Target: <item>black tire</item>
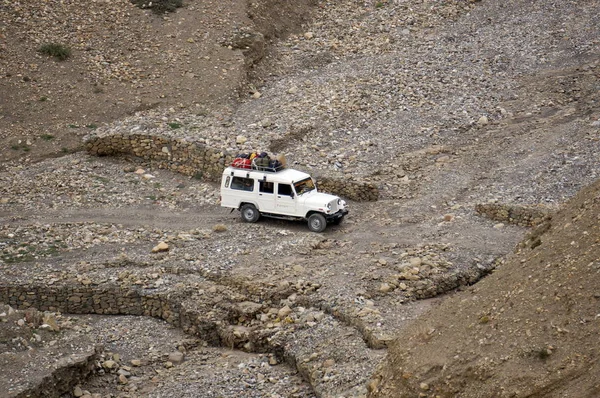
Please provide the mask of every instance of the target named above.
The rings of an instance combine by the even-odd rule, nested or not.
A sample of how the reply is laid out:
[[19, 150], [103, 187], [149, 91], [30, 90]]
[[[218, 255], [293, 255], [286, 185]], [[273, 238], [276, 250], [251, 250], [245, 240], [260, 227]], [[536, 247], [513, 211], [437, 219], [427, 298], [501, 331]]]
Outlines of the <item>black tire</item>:
[[318, 213], [314, 213], [309, 216], [308, 221], [308, 226], [311, 231], [319, 233], [325, 230], [327, 223], [325, 218], [322, 214]]
[[249, 223], [252, 223], [257, 222], [260, 216], [260, 213], [256, 207], [254, 205], [250, 204], [245, 204], [240, 208], [242, 220]]

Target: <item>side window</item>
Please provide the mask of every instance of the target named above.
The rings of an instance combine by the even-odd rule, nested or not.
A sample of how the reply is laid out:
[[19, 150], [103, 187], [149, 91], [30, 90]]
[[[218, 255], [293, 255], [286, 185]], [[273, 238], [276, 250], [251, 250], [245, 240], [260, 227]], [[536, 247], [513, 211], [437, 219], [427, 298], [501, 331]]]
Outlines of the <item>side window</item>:
[[278, 184], [278, 195], [283, 195], [292, 196], [292, 188], [290, 184]]
[[254, 187], [254, 180], [250, 178], [235, 177], [235, 175], [232, 179], [231, 184], [231, 189], [249, 191], [253, 191]]
[[260, 180], [259, 183], [259, 192], [264, 193], [274, 194], [274, 186], [273, 182], [269, 182]]
[[229, 188], [231, 178], [232, 177], [228, 176], [226, 178], [225, 184], [225, 188]]

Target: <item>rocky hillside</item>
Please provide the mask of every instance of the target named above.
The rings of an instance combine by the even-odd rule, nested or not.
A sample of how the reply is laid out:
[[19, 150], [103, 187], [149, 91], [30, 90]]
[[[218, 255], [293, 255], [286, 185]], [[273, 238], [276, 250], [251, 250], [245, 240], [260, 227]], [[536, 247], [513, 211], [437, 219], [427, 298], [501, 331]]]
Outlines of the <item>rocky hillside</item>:
[[[597, 261], [595, 225], [587, 217], [593, 186], [572, 202], [584, 207], [567, 209], [528, 238], [516, 260], [508, 258], [530, 229], [600, 177], [600, 29], [600, 5], [594, 1], [459, 0], [223, 1], [189, 0], [170, 14], [158, 14], [127, 1], [0, 1], [0, 303], [0, 345], [4, 374], [0, 386], [15, 396], [48, 387], [33, 382], [50, 378], [23, 355], [33, 347], [44, 350], [43, 372], [82, 362], [69, 354], [81, 353], [92, 378], [64, 377], [56, 394], [120, 397], [208, 396], [215, 397], [365, 397], [369, 383], [372, 394], [433, 396], [458, 394], [523, 396], [539, 386], [538, 395], [593, 391], [585, 369], [596, 353], [575, 344], [593, 335], [593, 270]], [[265, 150], [284, 154], [290, 165], [328, 181], [364, 182], [378, 191], [377, 202], [349, 201], [351, 215], [322, 234], [309, 233], [304, 222], [264, 220], [249, 225], [219, 206], [219, 187], [191, 163], [172, 157], [171, 144], [186, 141], [191, 149], [208, 148], [215, 174], [225, 153]], [[168, 164], [116, 150], [103, 158], [82, 150], [82, 142], [126, 142], [134, 134], [138, 146], [172, 161]], [[71, 55], [61, 61], [41, 50], [47, 42], [69, 46]], [[423, 313], [446, 300], [455, 313]], [[570, 214], [574, 217], [563, 233], [580, 235], [568, 239], [556, 234]], [[371, 380], [398, 333], [402, 338]], [[69, 341], [81, 341], [82, 346], [60, 351]], [[57, 327], [48, 329], [39, 319], [54, 319]], [[515, 380], [511, 371], [524, 369]]]
[[582, 191], [551, 218], [532, 231], [506, 263], [476, 285], [451, 297], [400, 333], [390, 350], [387, 358], [371, 383], [372, 397], [567, 397], [595, 397], [600, 396], [598, 336], [600, 318], [598, 285], [600, 281], [600, 180]]

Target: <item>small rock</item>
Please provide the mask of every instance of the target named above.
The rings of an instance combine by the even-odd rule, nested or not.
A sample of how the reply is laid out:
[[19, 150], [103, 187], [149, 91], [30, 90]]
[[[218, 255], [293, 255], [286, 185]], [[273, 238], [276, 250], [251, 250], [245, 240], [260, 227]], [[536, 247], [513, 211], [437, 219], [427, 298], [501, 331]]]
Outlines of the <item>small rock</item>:
[[130, 361], [131, 365], [135, 367], [138, 367], [142, 365], [141, 361], [142, 360], [134, 359]]
[[261, 93], [257, 91], [255, 91], [252, 95], [253, 98], [258, 99], [261, 97]]
[[183, 362], [184, 358], [184, 354], [182, 352], [176, 351], [178, 352], [173, 352], [169, 354], [168, 359], [168, 361], [175, 365], [180, 364]]
[[247, 138], [246, 137], [242, 135], [238, 135], [236, 138], [236, 143], [239, 144], [243, 144], [247, 142]]
[[443, 218], [444, 218], [444, 221], [449, 222], [453, 220], [455, 216], [454, 214], [445, 214]]
[[111, 360], [107, 360], [102, 363], [102, 367], [106, 369], [112, 369], [116, 367], [117, 365], [115, 361]]
[[76, 397], [82, 397], [83, 395], [83, 390], [78, 386], [76, 386], [73, 391], [73, 395]]
[[48, 328], [52, 330], [53, 331], [57, 331], [61, 330], [57, 322], [56, 317], [54, 314], [45, 314], [42, 321], [44, 325], [48, 325]]
[[164, 252], [169, 250], [169, 246], [167, 243], [163, 242], [159, 242], [152, 250], [152, 253]]
[[304, 34], [304, 37], [308, 40], [310, 40], [314, 38], [314, 33], [309, 31]]
[[301, 273], [305, 271], [305, 268], [303, 266], [296, 264], [294, 265], [292, 266], [294, 267], [292, 267], [295, 272]]
[[289, 89], [288, 88], [288, 93], [290, 94], [294, 94], [298, 92], [298, 87], [296, 86], [294, 86]]
[[479, 118], [477, 122], [477, 125], [481, 126], [485, 126], [485, 125], [489, 124], [489, 120], [488, 120], [487, 116], [484, 115]]
[[118, 377], [119, 383], [122, 384], [127, 384], [128, 382], [128, 380], [126, 376], [122, 374], [121, 373]]
[[288, 306], [286, 305], [278, 311], [278, 317], [281, 319], [283, 319], [292, 313], [292, 309]]
[[124, 369], [119, 369], [117, 373], [117, 374], [122, 375], [126, 377], [132, 376], [130, 375], [132, 374], [128, 371]]
[[383, 293], [387, 293], [391, 291], [392, 290], [392, 286], [390, 284], [386, 283], [382, 283], [379, 288], [379, 291]]
[[409, 262], [412, 267], [419, 267], [422, 263], [422, 262], [421, 258], [417, 257], [414, 257], [409, 259]]
[[504, 224], [502, 223], [497, 223], [499, 224], [495, 224], [493, 227], [493, 228], [498, 229], [500, 229], [504, 227]]
[[421, 390], [425, 391], [429, 390], [429, 385], [427, 383], [423, 382], [419, 384], [419, 386]]

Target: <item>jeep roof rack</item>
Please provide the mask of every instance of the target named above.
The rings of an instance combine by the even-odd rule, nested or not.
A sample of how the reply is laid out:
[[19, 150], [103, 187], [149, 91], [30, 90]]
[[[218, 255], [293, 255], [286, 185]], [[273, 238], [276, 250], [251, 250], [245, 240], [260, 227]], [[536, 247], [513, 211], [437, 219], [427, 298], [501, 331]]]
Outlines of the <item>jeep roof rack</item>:
[[283, 170], [287, 168], [283, 165], [281, 165], [276, 167], [272, 167], [258, 166], [255, 162], [256, 158], [251, 161], [251, 163], [250, 168], [246, 167], [241, 167], [234, 162], [229, 167], [240, 170], [250, 170], [268, 172], [278, 172]]

